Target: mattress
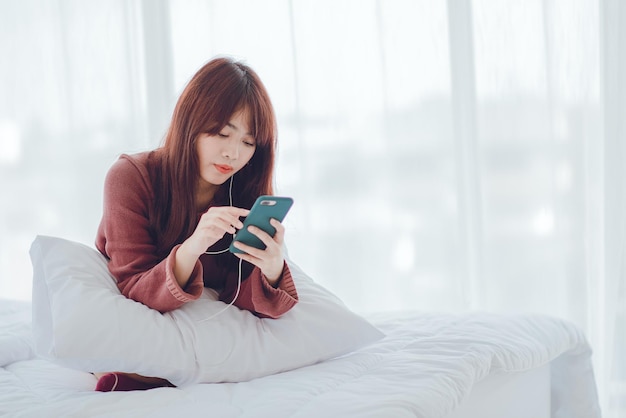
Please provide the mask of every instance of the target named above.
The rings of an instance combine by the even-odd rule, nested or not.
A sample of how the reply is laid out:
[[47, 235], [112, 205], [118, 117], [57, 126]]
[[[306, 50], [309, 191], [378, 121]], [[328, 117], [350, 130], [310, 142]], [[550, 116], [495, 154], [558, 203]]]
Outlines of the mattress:
[[582, 332], [572, 324], [557, 318], [539, 315], [510, 315], [483, 313], [452, 314], [425, 312], [389, 312], [369, 315], [368, 319], [386, 334], [386, 338], [349, 354], [313, 365], [241, 383], [198, 384], [176, 388], [160, 388], [147, 391], [103, 393], [94, 392], [96, 380], [90, 373], [66, 368], [38, 357], [33, 353], [30, 331], [30, 306], [28, 302], [0, 301], [0, 416], [21, 417], [60, 416], [68, 417], [205, 416], [228, 417], [413, 417], [427, 418], [520, 417], [592, 418], [601, 417], [591, 361], [591, 350]]
[[495, 373], [488, 376], [483, 380], [476, 383], [469, 394], [453, 412], [446, 416], [446, 418], [547, 418], [551, 417], [550, 386], [550, 364], [545, 365], [519, 372]]

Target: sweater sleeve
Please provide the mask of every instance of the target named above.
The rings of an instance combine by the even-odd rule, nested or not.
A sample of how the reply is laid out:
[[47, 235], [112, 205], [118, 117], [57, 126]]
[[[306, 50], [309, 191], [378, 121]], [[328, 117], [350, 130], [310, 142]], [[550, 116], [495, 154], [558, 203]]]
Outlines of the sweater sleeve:
[[[272, 287], [268, 282], [258, 267], [254, 268], [249, 276], [241, 283], [241, 287], [237, 298], [234, 303], [238, 308], [247, 310], [260, 317], [271, 318], [278, 318], [291, 309], [298, 302], [298, 296], [294, 282], [290, 271], [288, 265], [284, 263], [282, 273], [277, 288]], [[237, 291], [238, 282], [237, 273], [229, 276], [224, 289], [220, 295], [220, 299], [229, 304], [235, 296]]]
[[197, 299], [201, 295], [203, 287], [201, 262], [197, 262], [190, 279], [185, 288], [181, 288], [174, 275], [175, 254], [179, 246], [174, 247], [166, 258], [159, 258], [157, 245], [151, 232], [149, 217], [149, 206], [153, 199], [152, 190], [146, 169], [126, 156], [122, 156], [110, 169], [105, 179], [103, 216], [97, 233], [96, 246], [109, 260], [108, 268], [117, 281], [118, 287], [123, 295], [161, 312], [171, 311], [189, 301]]

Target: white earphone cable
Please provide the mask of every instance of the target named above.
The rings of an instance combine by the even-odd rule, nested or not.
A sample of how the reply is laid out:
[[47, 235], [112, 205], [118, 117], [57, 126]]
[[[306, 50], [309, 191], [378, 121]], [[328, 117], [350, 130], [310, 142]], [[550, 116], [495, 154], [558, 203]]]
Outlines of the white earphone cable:
[[238, 275], [238, 282], [237, 289], [235, 295], [230, 303], [222, 309], [214, 314], [206, 318], [196, 321], [199, 322], [203, 322], [211, 319], [219, 315], [225, 311], [233, 305], [239, 294], [241, 288], [242, 268], [242, 259], [239, 260]]
[[[229, 204], [232, 208], [233, 204], [232, 192], [233, 182], [233, 176], [230, 177], [229, 192]], [[204, 254], [212, 255], [216, 255], [220, 254], [225, 253], [230, 250], [227, 248], [225, 249], [213, 252], [205, 251]]]
[[[199, 322], [203, 322], [211, 319], [217, 316], [222, 313], [233, 305], [237, 298], [240, 292], [242, 279], [242, 264], [243, 260], [239, 258], [238, 269], [238, 280], [237, 289], [235, 295], [230, 303], [221, 310], [210, 316], [206, 318], [196, 321]], [[229, 204], [232, 208], [233, 204], [232, 192], [233, 182], [233, 175], [230, 179], [229, 190]], [[226, 249], [213, 252], [204, 251], [206, 252], [204, 254], [212, 255], [216, 255], [225, 253], [230, 250], [227, 247]]]

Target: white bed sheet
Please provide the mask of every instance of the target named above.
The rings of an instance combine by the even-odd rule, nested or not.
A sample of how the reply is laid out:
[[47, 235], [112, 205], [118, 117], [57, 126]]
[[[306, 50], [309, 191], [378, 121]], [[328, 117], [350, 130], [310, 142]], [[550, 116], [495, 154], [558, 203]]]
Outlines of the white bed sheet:
[[[33, 356], [29, 334], [29, 305], [22, 302], [0, 301], [0, 416], [21, 417], [60, 416], [68, 417], [205, 416], [234, 417], [372, 417], [467, 418], [474, 415], [457, 415], [469, 404], [485, 405], [485, 411], [467, 409], [473, 414], [493, 410], [498, 403], [488, 386], [500, 378], [514, 380], [516, 376], [528, 376], [549, 370], [550, 394], [551, 416], [555, 418], [595, 418], [600, 416], [591, 360], [591, 350], [579, 329], [567, 322], [551, 317], [531, 315], [499, 315], [480, 313], [458, 315], [416, 312], [401, 312], [372, 315], [369, 319], [387, 334], [386, 338], [354, 353], [315, 365], [242, 383], [202, 384], [179, 388], [163, 388], [140, 392], [97, 393], [93, 391], [96, 380], [91, 374], [64, 368]], [[532, 397], [530, 393], [520, 393], [518, 399]]]

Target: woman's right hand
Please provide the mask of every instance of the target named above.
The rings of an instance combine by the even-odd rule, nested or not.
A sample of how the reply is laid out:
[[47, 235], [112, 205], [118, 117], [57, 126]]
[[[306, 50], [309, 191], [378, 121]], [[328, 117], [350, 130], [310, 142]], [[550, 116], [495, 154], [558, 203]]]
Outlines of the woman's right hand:
[[249, 210], [241, 208], [229, 207], [212, 207], [202, 215], [192, 235], [183, 242], [176, 252], [174, 271], [174, 275], [181, 288], [185, 287], [192, 273], [198, 258], [211, 246], [223, 237], [225, 233], [235, 233], [237, 229], [241, 229], [244, 226], [239, 217], [248, 215]]
[[210, 247], [222, 238], [226, 233], [233, 234], [239, 229], [243, 228], [243, 222], [238, 218], [247, 216], [250, 210], [229, 206], [211, 207], [202, 215], [194, 232], [184, 243], [186, 250], [198, 257], [206, 251]]

